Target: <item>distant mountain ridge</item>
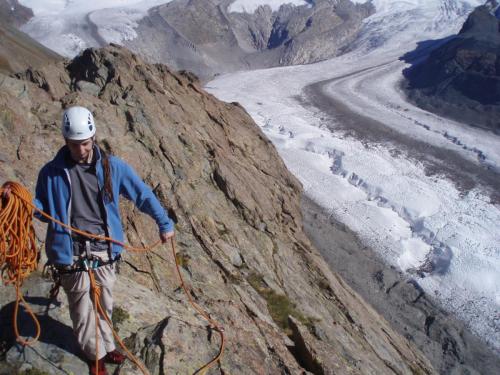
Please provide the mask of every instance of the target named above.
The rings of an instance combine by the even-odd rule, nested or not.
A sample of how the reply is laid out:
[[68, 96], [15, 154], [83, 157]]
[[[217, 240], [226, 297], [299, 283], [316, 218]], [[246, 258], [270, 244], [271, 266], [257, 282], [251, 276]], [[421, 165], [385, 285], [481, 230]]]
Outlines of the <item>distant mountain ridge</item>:
[[404, 73], [407, 79], [407, 91], [411, 100], [415, 101], [418, 105], [433, 112], [470, 124], [500, 133], [500, 21], [498, 17], [498, 1], [490, 1], [485, 5], [478, 7], [471, 13], [457, 36], [433, 51], [426, 60], [410, 68], [406, 69]]
[[138, 37], [123, 44], [153, 61], [162, 61], [178, 69], [188, 69], [203, 77], [237, 70], [287, 65], [312, 63], [336, 56], [357, 36], [362, 20], [374, 12], [372, 3], [355, 4], [348, 0], [319, 0], [312, 2], [310, 6], [296, 6], [284, 4], [275, 12], [267, 5], [261, 6], [253, 13], [235, 13], [227, 11], [232, 0], [176, 0], [151, 10], [148, 16], [141, 21], [137, 30]]
[[[69, 2], [58, 6], [48, 0], [33, 3], [36, 16], [20, 28], [40, 42], [67, 57], [73, 57], [85, 48], [104, 46], [110, 43], [121, 44], [155, 63], [165, 63], [178, 70], [190, 70], [205, 80], [218, 74], [241, 70], [318, 62], [339, 55], [358, 35], [364, 18], [374, 13], [375, 9], [371, 2], [361, 4], [345, 0], [314, 0], [289, 2], [282, 0], [266, 3], [247, 1], [252, 12], [240, 12], [243, 2], [238, 2], [239, 7], [232, 7], [235, 0], [109, 0], [104, 3], [80, 3]], [[10, 9], [10, 0], [0, 0], [0, 4], [5, 4], [6, 10]]]

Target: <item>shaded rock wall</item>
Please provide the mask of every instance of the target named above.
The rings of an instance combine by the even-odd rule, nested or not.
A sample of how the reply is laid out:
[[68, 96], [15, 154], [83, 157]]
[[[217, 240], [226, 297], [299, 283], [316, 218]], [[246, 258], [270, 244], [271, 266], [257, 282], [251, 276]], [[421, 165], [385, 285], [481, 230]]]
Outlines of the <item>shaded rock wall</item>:
[[481, 127], [500, 133], [500, 21], [492, 14], [486, 6], [480, 6], [470, 15], [457, 36], [433, 51], [425, 61], [407, 69], [404, 73], [407, 79], [407, 91], [411, 99], [415, 101], [418, 105], [426, 109], [471, 125]]

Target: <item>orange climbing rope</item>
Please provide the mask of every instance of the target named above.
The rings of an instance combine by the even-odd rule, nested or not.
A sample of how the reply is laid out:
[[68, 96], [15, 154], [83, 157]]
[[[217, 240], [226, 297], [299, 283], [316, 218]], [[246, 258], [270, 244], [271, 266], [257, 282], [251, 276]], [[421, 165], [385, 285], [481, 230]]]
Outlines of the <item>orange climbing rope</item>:
[[[33, 213], [36, 211], [46, 218], [76, 233], [89, 238], [108, 241], [120, 245], [125, 249], [134, 252], [147, 252], [157, 246], [161, 241], [157, 241], [152, 245], [141, 248], [134, 247], [108, 237], [95, 235], [74, 228], [52, 217], [36, 207], [32, 202], [32, 197], [28, 190], [20, 184], [13, 182], [7, 182], [0, 189], [0, 265], [2, 272], [2, 278], [5, 284], [14, 284], [16, 288], [16, 300], [13, 321], [14, 330], [18, 341], [23, 345], [31, 345], [38, 340], [41, 332], [40, 325], [35, 315], [20, 292], [24, 279], [38, 267], [39, 253], [36, 247], [34, 230], [32, 222]], [[211, 328], [219, 333], [221, 340], [218, 354], [210, 361], [197, 370], [194, 374], [203, 374], [222, 357], [225, 345], [224, 329], [193, 301], [191, 294], [184, 282], [178, 263], [174, 240], [171, 237], [171, 244], [177, 272], [182, 287], [192, 307], [209, 323]], [[98, 342], [98, 314], [102, 315], [110, 327], [115, 338], [132, 362], [136, 364], [144, 374], [149, 375], [148, 371], [133, 355], [126, 347], [113, 328], [113, 324], [100, 304], [100, 288], [95, 280], [93, 269], [88, 269], [89, 276], [93, 292], [94, 299], [96, 326], [96, 346]], [[36, 327], [36, 333], [34, 338], [28, 341], [21, 338], [17, 326], [17, 319], [19, 303], [23, 305], [31, 317]], [[98, 355], [96, 355], [96, 368], [98, 366]], [[4, 197], [4, 193], [8, 193], [8, 198]], [[98, 347], [96, 347], [96, 354], [98, 353]]]
[[[38, 267], [38, 253], [35, 242], [34, 231], [32, 224], [32, 215], [33, 211], [30, 205], [25, 203], [26, 199], [31, 203], [31, 196], [27, 191], [18, 185], [12, 185], [12, 194], [20, 199], [1, 199], [0, 222], [1, 237], [0, 238], [0, 263], [2, 280], [6, 285], [13, 284], [16, 290], [16, 301], [14, 311], [13, 327], [19, 342], [24, 345], [30, 345], [37, 341], [41, 332], [40, 325], [33, 312], [20, 292], [20, 288], [25, 278]], [[20, 337], [17, 324], [17, 316], [20, 302], [22, 303], [28, 313], [31, 317], [36, 327], [36, 332], [35, 337], [31, 340], [25, 340]]]
[[104, 318], [111, 329], [114, 337], [121, 347], [126, 353], [128, 358], [130, 359], [139, 367], [143, 374], [149, 375], [148, 371], [136, 357], [131, 353], [113, 328], [113, 324], [109, 317], [102, 307], [100, 301], [101, 289], [95, 279], [94, 271], [90, 268], [88, 272], [90, 280], [90, 283], [93, 294], [93, 299], [95, 308], [94, 310], [95, 314], [96, 336], [95, 338], [96, 342], [96, 355], [95, 364], [97, 370], [99, 367], [98, 363], [99, 361], [98, 355], [99, 351], [99, 342], [98, 335], [99, 317], [98, 319], [99, 313]]
[[219, 351], [217, 355], [209, 362], [194, 373], [203, 375], [208, 369], [220, 359], [223, 353], [225, 346], [224, 329], [218, 325], [216, 321], [214, 320], [194, 302], [188, 289], [185, 284], [180, 270], [175, 247], [175, 244], [172, 238], [171, 245], [172, 243], [172, 250], [175, 261], [177, 273], [182, 287], [190, 303], [193, 307], [196, 310], [211, 324], [211, 328], [215, 330], [219, 333], [221, 341]]

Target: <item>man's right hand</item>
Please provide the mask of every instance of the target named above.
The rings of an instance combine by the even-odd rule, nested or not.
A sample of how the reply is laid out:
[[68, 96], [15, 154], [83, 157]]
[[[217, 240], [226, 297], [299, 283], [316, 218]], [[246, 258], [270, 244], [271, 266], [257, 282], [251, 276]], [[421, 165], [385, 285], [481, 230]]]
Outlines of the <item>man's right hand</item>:
[[7, 182], [2, 187], [2, 198], [7, 199], [9, 199], [11, 194], [12, 189], [11, 188], [11, 184]]

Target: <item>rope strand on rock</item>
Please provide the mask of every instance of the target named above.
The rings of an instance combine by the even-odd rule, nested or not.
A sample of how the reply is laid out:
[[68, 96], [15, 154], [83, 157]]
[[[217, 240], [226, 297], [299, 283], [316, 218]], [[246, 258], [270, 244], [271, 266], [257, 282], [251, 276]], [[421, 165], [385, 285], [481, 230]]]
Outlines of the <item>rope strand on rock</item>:
[[174, 258], [177, 272], [181, 285], [190, 303], [195, 310], [206, 320], [210, 323], [211, 327], [219, 333], [221, 341], [219, 351], [217, 355], [213, 359], [198, 370], [194, 374], [204, 375], [208, 369], [210, 367], [218, 361], [222, 356], [225, 346], [225, 341], [224, 332], [223, 328], [218, 325], [216, 321], [212, 319], [209, 315], [194, 302], [189, 291], [184, 282], [180, 269], [176, 251], [175, 243], [172, 238], [171, 243], [173, 258]]
[[[32, 220], [34, 210], [46, 218], [73, 232], [85, 237], [117, 244], [129, 251], [143, 253], [151, 250], [160, 244], [161, 239], [151, 245], [141, 248], [134, 247], [108, 237], [95, 235], [72, 227], [54, 218], [36, 207], [32, 202], [32, 197], [29, 191], [19, 183], [13, 182], [7, 182], [0, 189], [0, 265], [2, 272], [2, 278], [5, 284], [14, 284], [16, 288], [16, 300], [13, 319], [13, 325], [17, 340], [23, 345], [33, 345], [38, 339], [41, 332], [40, 323], [20, 292], [20, 289], [25, 278], [38, 267], [39, 252], [36, 247], [35, 236]], [[178, 276], [182, 287], [192, 307], [219, 333], [221, 340], [218, 354], [210, 361], [197, 370], [194, 374], [205, 374], [208, 369], [221, 359], [225, 346], [224, 330], [202, 309], [193, 300], [189, 290], [185, 284], [178, 263], [174, 239], [171, 238], [172, 251]], [[100, 288], [96, 283], [93, 271], [89, 268], [89, 277], [93, 291], [96, 325], [96, 369], [98, 365], [98, 313], [102, 315], [110, 327], [114, 336], [131, 361], [135, 363], [145, 375], [149, 375], [148, 371], [126, 347], [113, 328], [113, 324], [100, 304]], [[18, 330], [17, 322], [18, 308], [21, 302], [37, 327], [35, 337], [31, 340], [22, 339]], [[4, 192], [10, 193], [8, 198], [4, 198]]]

